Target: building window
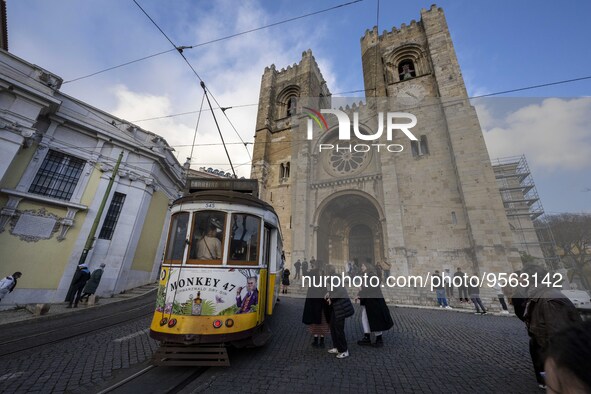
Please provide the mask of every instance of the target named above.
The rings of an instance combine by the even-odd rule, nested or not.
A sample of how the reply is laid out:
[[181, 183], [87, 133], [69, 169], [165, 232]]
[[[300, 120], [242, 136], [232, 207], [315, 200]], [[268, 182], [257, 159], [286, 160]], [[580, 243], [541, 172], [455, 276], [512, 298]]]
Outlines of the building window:
[[194, 214], [193, 221], [193, 226], [189, 256], [190, 263], [197, 264], [222, 264], [223, 256], [223, 250], [226, 222], [226, 215], [224, 212], [212, 211], [199, 211]]
[[38, 194], [64, 200], [70, 200], [78, 182], [81, 173], [85, 164], [84, 160], [55, 151], [50, 150], [45, 158], [32, 183], [29, 189], [30, 193]]
[[295, 116], [297, 112], [298, 99], [300, 91], [299, 87], [295, 85], [291, 85], [284, 88], [277, 96], [277, 102], [276, 115], [277, 119], [280, 119], [288, 117]]
[[456, 225], [457, 223], [457, 217], [455, 211], [452, 211], [451, 214], [452, 224]]
[[260, 218], [252, 215], [244, 214], [233, 214], [232, 217], [230, 231], [230, 239], [229, 264], [250, 265], [258, 265], [259, 238]]
[[164, 262], [168, 264], [181, 264], [183, 258], [186, 242], [185, 244], [186, 239], [189, 219], [189, 213], [185, 212], [179, 212], [172, 215], [170, 228], [166, 250], [165, 258]]
[[291, 96], [293, 97], [289, 97], [287, 103], [287, 114], [288, 118], [290, 116], [296, 115], [297, 111], [297, 97], [295, 96]]
[[126, 196], [125, 194], [115, 192], [110, 205], [102, 227], [99, 235], [99, 239], [111, 240], [118, 220], [120, 214], [125, 200]]
[[427, 142], [427, 138], [425, 135], [421, 135], [419, 139], [419, 141], [411, 141], [411, 146], [412, 156], [417, 157], [429, 154], [428, 144]]
[[282, 181], [287, 180], [290, 176], [290, 162], [286, 162], [288, 163], [280, 163], [280, 181]]
[[408, 59], [401, 61], [398, 66], [398, 73], [401, 81], [414, 78], [416, 77], [416, 71], [415, 66], [412, 60]]

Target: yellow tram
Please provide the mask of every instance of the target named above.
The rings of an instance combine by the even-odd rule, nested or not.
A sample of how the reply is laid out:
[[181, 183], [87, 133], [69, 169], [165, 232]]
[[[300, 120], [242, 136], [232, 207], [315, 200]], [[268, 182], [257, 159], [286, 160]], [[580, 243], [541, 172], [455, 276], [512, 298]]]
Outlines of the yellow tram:
[[237, 346], [252, 345], [261, 345], [269, 336], [264, 326], [265, 320], [272, 314], [278, 295], [283, 264], [280, 226], [278, 218], [273, 208], [263, 201], [248, 194], [229, 190], [207, 190], [188, 194], [172, 203], [171, 220], [161, 273], [156, 306], [150, 329], [150, 337], [165, 343], [198, 344], [230, 343]]

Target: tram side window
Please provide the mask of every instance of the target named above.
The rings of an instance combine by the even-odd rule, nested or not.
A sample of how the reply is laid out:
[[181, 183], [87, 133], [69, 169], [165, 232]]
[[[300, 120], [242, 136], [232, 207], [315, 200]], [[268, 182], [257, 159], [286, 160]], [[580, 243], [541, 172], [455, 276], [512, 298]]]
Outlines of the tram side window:
[[189, 256], [189, 260], [198, 260], [190, 263], [213, 264], [221, 264], [223, 257], [223, 243], [224, 229], [226, 218], [226, 214], [222, 212], [212, 211], [202, 211], [194, 213], [193, 229], [191, 246]]
[[230, 232], [230, 252], [229, 259], [233, 262], [230, 264], [237, 264], [258, 265], [259, 247], [260, 237], [259, 233], [260, 225], [260, 218], [251, 215], [243, 214], [234, 214], [232, 217]]
[[181, 264], [183, 257], [189, 219], [189, 213], [185, 212], [177, 213], [172, 216], [169, 236], [167, 246], [165, 263], [174, 264]]

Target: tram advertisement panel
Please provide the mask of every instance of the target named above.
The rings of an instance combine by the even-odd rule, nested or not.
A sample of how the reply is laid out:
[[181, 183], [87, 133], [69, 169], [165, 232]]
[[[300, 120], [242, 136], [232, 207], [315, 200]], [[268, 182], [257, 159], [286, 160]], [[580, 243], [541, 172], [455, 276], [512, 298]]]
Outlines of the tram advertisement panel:
[[163, 267], [161, 272], [156, 307], [156, 311], [188, 316], [206, 316], [240, 314], [257, 312], [259, 303], [259, 269], [231, 269], [209, 268]]

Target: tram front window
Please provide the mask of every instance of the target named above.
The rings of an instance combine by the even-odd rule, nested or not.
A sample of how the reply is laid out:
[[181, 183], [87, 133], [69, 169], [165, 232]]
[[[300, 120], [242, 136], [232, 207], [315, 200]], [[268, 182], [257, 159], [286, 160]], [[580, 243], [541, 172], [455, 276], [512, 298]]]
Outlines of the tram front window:
[[183, 257], [189, 217], [189, 213], [185, 212], [181, 212], [173, 215], [171, 220], [171, 224], [168, 242], [167, 246], [165, 262], [171, 264], [181, 264]]
[[230, 231], [230, 237], [229, 264], [237, 264], [258, 265], [258, 261], [260, 218], [251, 215], [243, 214], [233, 214], [232, 217]]
[[189, 256], [189, 260], [197, 260], [190, 263], [205, 264], [221, 264], [223, 257], [223, 239], [226, 214], [222, 212], [210, 211], [201, 211], [194, 214], [192, 237], [191, 246]]

